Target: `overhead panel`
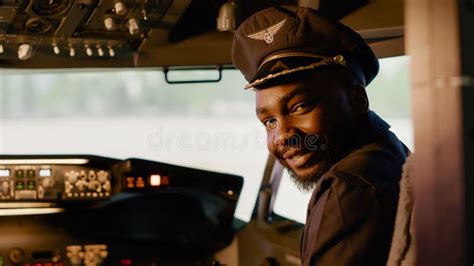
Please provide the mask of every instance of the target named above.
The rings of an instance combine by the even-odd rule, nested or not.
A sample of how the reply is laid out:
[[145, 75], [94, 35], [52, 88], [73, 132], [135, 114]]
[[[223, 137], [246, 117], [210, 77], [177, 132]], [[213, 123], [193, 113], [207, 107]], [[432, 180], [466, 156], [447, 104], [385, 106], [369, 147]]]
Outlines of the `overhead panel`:
[[0, 2], [0, 66], [5, 67], [70, 67], [93, 66], [133, 66], [133, 56], [147, 39], [151, 31], [161, 26], [160, 22], [173, 4], [174, 0], [46, 0], [16, 1], [12, 0]]

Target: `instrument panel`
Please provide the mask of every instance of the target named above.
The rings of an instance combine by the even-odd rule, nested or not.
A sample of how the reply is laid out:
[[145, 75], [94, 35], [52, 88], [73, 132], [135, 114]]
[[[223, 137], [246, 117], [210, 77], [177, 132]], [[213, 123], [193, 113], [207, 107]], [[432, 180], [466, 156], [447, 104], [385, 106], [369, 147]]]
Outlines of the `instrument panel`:
[[146, 39], [152, 29], [158, 28], [163, 17], [173, 1], [168, 0], [33, 0], [11, 0], [0, 2], [0, 59], [9, 59], [16, 58], [20, 60], [28, 60], [36, 53], [45, 53], [60, 57], [102, 59], [120, 57], [128, 57], [140, 47]]
[[0, 201], [56, 201], [86, 199], [96, 200], [109, 198], [111, 195], [111, 177], [112, 173], [107, 164], [99, 165], [89, 165], [89, 159], [81, 158], [68, 158], [46, 159], [37, 158], [25, 159], [4, 159], [0, 159]]
[[47, 165], [0, 165], [0, 200], [37, 200], [50, 201], [74, 199], [95, 199], [108, 198], [111, 194], [111, 172], [105, 169], [96, 169], [87, 167], [72, 165], [65, 166]]
[[229, 174], [218, 173], [152, 161], [132, 158], [124, 160], [88, 155], [0, 155], [0, 242], [0, 265], [44, 266], [91, 265], [212, 265], [213, 254], [230, 244], [234, 236], [234, 213], [243, 184], [242, 177]]

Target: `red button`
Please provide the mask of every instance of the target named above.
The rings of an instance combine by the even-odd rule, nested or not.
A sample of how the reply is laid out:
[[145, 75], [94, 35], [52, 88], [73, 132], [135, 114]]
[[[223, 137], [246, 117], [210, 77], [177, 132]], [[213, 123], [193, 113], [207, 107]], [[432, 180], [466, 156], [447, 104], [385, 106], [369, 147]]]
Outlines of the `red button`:
[[128, 266], [132, 265], [132, 260], [130, 259], [123, 259], [120, 261], [120, 265], [123, 266]]

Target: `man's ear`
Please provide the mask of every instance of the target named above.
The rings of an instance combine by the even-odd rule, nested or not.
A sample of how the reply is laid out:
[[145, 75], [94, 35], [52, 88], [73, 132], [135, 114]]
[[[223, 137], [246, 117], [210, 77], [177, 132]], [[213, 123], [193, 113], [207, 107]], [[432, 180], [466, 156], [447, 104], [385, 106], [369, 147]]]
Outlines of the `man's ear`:
[[351, 108], [355, 115], [357, 115], [357, 116], [366, 114], [369, 110], [369, 104], [368, 99], [365, 88], [363, 86], [357, 85], [353, 85], [349, 92], [350, 102]]

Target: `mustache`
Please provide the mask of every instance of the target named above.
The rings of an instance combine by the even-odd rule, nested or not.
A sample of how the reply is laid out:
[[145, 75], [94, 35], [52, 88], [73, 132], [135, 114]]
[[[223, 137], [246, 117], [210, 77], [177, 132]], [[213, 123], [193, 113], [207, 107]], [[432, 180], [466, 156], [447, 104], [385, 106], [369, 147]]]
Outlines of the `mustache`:
[[328, 143], [327, 138], [321, 135], [316, 134], [300, 135], [295, 134], [289, 137], [285, 140], [283, 144], [276, 145], [278, 153], [282, 158], [286, 154], [287, 156], [297, 154], [298, 152], [309, 151], [326, 151], [328, 147]]

